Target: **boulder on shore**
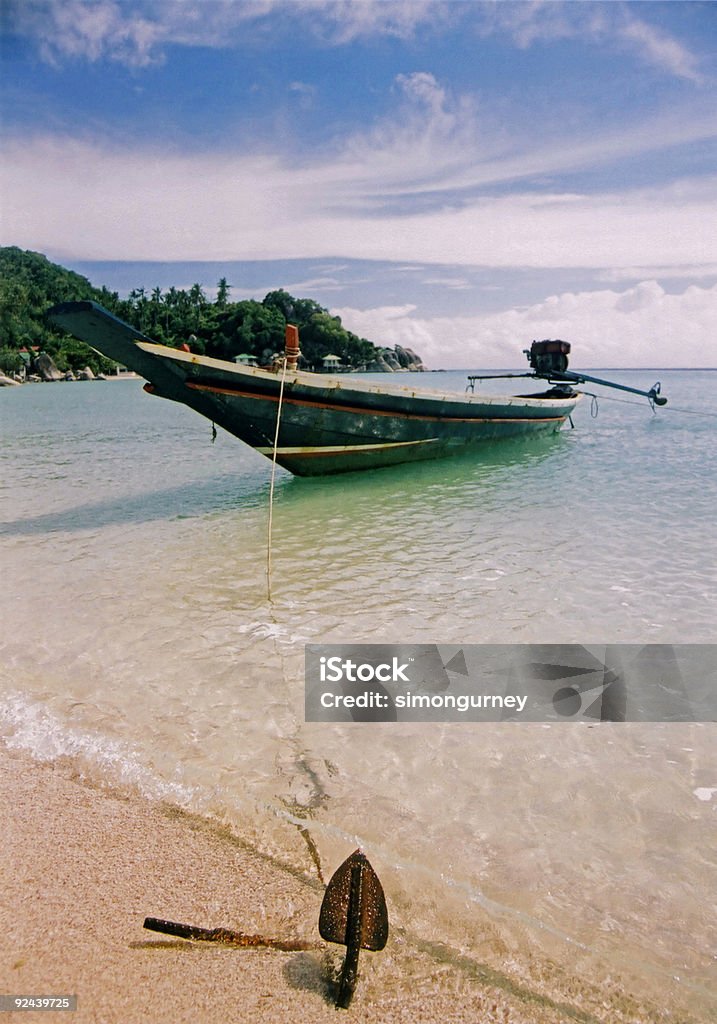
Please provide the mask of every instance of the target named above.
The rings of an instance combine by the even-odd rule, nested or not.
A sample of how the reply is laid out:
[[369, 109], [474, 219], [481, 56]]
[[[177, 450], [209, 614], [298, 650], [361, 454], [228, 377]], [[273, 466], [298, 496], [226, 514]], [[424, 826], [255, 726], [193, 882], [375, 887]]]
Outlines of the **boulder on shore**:
[[370, 372], [382, 372], [389, 373], [394, 372], [392, 367], [386, 360], [382, 351], [378, 351], [374, 360], [367, 364], [367, 370]]
[[58, 369], [51, 356], [42, 351], [35, 359], [35, 370], [42, 380], [47, 381], [59, 381], [63, 379], [63, 373]]
[[420, 357], [411, 349], [396, 345], [393, 349], [387, 348], [379, 349], [373, 361], [368, 364], [366, 368], [368, 372], [399, 372], [404, 371], [422, 372], [426, 369]]
[[381, 354], [388, 365], [393, 372], [400, 371], [402, 367], [393, 350], [387, 348], [382, 350]]
[[412, 371], [425, 371], [425, 367], [420, 356], [419, 356], [411, 349], [396, 345], [395, 348], [396, 357], [403, 368]]

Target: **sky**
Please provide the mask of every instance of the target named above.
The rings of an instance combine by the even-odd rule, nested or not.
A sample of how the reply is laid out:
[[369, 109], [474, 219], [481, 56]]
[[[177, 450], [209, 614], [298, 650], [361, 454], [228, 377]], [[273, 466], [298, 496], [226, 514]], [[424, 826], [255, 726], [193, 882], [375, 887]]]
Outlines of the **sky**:
[[377, 344], [413, 347], [431, 368], [516, 368], [533, 338], [559, 337], [572, 342], [571, 367], [717, 367], [717, 3], [434, 0], [2, 0], [0, 64], [0, 244], [32, 249], [124, 295], [134, 287], [188, 287], [198, 281], [211, 298], [221, 277], [228, 278], [231, 299], [260, 298], [276, 287], [317, 301], [341, 318], [344, 326]]

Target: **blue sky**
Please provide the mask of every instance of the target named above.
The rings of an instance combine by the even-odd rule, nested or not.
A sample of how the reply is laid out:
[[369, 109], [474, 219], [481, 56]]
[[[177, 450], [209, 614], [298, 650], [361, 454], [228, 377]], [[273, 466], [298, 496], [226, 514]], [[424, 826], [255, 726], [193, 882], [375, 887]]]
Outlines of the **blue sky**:
[[484, 2], [463, 0], [6, 0], [2, 17], [2, 244], [34, 249], [124, 294], [135, 286], [188, 286], [198, 280], [210, 295], [220, 276], [228, 277], [234, 298], [257, 297], [278, 286], [317, 300], [341, 316], [346, 326], [378, 343], [413, 346], [430, 366], [513, 367], [533, 337], [562, 336], [573, 343], [573, 366], [716, 366], [717, 357], [717, 4], [687, 2]]

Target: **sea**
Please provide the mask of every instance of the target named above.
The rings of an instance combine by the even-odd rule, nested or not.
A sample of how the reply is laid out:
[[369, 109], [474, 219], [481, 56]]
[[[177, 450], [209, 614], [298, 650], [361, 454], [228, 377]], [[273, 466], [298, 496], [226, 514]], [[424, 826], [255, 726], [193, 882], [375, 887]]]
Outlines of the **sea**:
[[[293, 478], [258, 454], [182, 406], [148, 395], [138, 379], [26, 385], [0, 390], [1, 596], [0, 743], [39, 760], [67, 763], [92, 783], [135, 793], [222, 823], [259, 851], [315, 882], [325, 881], [352, 849], [363, 848], [384, 885], [394, 940], [431, 956], [437, 976], [478, 979], [581, 1021], [706, 1021], [717, 1016], [717, 726], [711, 722], [305, 722], [305, 646], [316, 644], [580, 644], [711, 644], [717, 619], [717, 372], [693, 370], [590, 371], [638, 388], [660, 381], [669, 405], [653, 411], [645, 399], [593, 387], [562, 432], [548, 438], [494, 443], [468, 455], [323, 479]], [[463, 393], [468, 370], [398, 377], [396, 381]], [[431, 977], [404, 974], [391, 984], [430, 989]], [[499, 394], [506, 382], [486, 382], [483, 389]]]

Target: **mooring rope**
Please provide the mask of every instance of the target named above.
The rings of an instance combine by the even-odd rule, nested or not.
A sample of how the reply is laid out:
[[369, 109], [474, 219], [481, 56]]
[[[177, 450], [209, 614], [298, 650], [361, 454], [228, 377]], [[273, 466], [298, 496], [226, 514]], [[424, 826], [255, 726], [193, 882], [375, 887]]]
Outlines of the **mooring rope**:
[[717, 417], [717, 412], [706, 411], [690, 409], [687, 409], [671, 406], [666, 407], [670, 412], [708, 417]]
[[272, 455], [272, 465], [270, 483], [267, 540], [267, 600], [272, 601], [271, 586], [271, 565], [272, 543], [273, 503], [276, 463], [281, 414], [283, 402], [284, 387], [288, 362], [286, 354], [283, 358], [283, 364], [279, 395], [275, 433]]
[[[681, 408], [669, 405], [660, 408], [662, 412], [687, 414], [708, 417], [717, 417], [717, 412]], [[602, 401], [607, 401], [643, 407], [643, 402], [630, 399], [623, 399], [603, 394], [598, 395], [592, 392], [582, 391], [582, 393], [590, 397], [596, 402], [598, 398]], [[653, 412], [657, 411], [653, 407]]]

